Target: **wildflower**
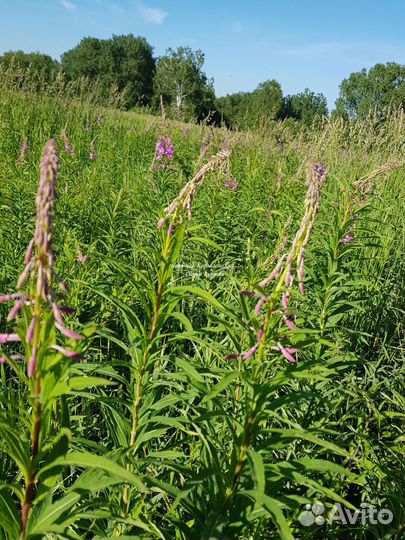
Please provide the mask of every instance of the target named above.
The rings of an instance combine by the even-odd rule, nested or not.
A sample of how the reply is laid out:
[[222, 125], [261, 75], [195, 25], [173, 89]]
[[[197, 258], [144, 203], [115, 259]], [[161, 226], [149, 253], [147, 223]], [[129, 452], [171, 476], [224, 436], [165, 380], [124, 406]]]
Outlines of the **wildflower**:
[[353, 232], [352, 232], [348, 234], [341, 239], [340, 242], [344, 244], [352, 242], [355, 238], [355, 236]]
[[[246, 361], [258, 351], [259, 357], [262, 358], [265, 345], [265, 338], [275, 340], [278, 346], [270, 348], [279, 351], [290, 363], [297, 363], [297, 349], [283, 346], [277, 339], [289, 337], [280, 335], [283, 331], [282, 320], [292, 332], [297, 328], [290, 318], [289, 305], [295, 272], [298, 279], [298, 288], [301, 294], [304, 294], [304, 259], [305, 249], [309, 241], [320, 202], [321, 188], [328, 173], [323, 164], [311, 166], [307, 179], [307, 194], [305, 202], [305, 209], [301, 224], [293, 240], [289, 253], [281, 255], [276, 265], [267, 278], [260, 281], [259, 286], [264, 290], [273, 280], [278, 280], [271, 295], [267, 296], [261, 295], [255, 309], [255, 315], [259, 317], [265, 304], [267, 304], [268, 308], [263, 320], [261, 330], [256, 343], [242, 356]], [[282, 317], [272, 325], [274, 314], [281, 312]], [[257, 296], [256, 293], [250, 294], [248, 290], [243, 292], [245, 296]], [[276, 305], [281, 301], [281, 311]]]
[[169, 222], [169, 231], [172, 232], [177, 223], [182, 223], [184, 211], [186, 211], [188, 218], [192, 218], [191, 210], [192, 204], [196, 190], [200, 187], [209, 173], [218, 170], [220, 175], [224, 176], [229, 174], [229, 164], [230, 152], [221, 151], [210, 159], [210, 161], [201, 168], [198, 172], [182, 189], [179, 194], [165, 210], [165, 214], [158, 222], [157, 227], [161, 229], [168, 220]]
[[281, 343], [277, 343], [277, 346], [272, 347], [273, 350], [277, 350], [281, 352], [286, 359], [290, 362], [296, 364], [298, 361], [297, 357], [295, 356], [298, 352], [298, 350], [294, 348], [286, 347], [284, 347]]
[[[25, 267], [18, 280], [17, 289], [21, 288], [30, 275], [33, 280], [33, 286], [30, 294], [19, 292], [1, 296], [0, 302], [16, 301], [8, 316], [8, 320], [14, 319], [20, 312], [25, 305], [29, 306], [31, 313], [31, 318], [25, 336], [25, 344], [28, 345], [29, 355], [27, 368], [28, 376], [33, 377], [37, 370], [37, 363], [40, 344], [40, 326], [43, 321], [43, 312], [44, 304], [53, 311], [54, 319], [54, 325], [61, 333], [71, 339], [82, 339], [80, 335], [65, 327], [62, 312], [69, 309], [58, 305], [57, 300], [64, 296], [53, 290], [51, 286], [51, 281], [55, 278], [61, 291], [67, 291], [68, 287], [56, 274], [54, 268], [55, 257], [52, 251], [52, 217], [51, 213], [55, 198], [55, 186], [59, 161], [56, 142], [51, 139], [45, 146], [40, 165], [40, 181], [36, 199], [36, 217], [35, 234], [28, 246], [25, 256]], [[0, 344], [22, 341], [18, 334], [0, 334]]]
[[9, 334], [1, 333], [0, 336], [0, 344], [6, 344], [10, 342], [20, 342], [21, 340], [21, 338], [15, 333]]
[[171, 137], [164, 137], [160, 136], [157, 142], [155, 152], [155, 156], [154, 161], [160, 162], [158, 166], [163, 168], [167, 166], [167, 161], [173, 158], [174, 154], [174, 147], [172, 143]]
[[234, 191], [237, 190], [238, 187], [238, 183], [236, 179], [232, 179], [234, 180], [227, 180], [225, 183], [225, 187], [229, 189]]

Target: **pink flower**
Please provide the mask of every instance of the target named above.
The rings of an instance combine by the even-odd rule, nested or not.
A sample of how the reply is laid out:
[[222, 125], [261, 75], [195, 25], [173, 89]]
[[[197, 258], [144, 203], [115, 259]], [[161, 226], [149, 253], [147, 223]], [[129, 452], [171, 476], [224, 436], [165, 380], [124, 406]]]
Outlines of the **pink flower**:
[[10, 342], [19, 342], [22, 340], [21, 339], [18, 334], [14, 333], [8, 334], [3, 333], [1, 334], [0, 335], [0, 344], [6, 344]]
[[29, 362], [28, 369], [28, 377], [32, 377], [34, 374], [36, 369], [37, 353], [37, 348], [35, 345], [32, 352], [31, 358]]
[[84, 337], [67, 328], [57, 322], [55, 322], [55, 327], [63, 334], [67, 337], [74, 340], [80, 340]]
[[167, 218], [165, 217], [161, 219], [160, 220], [157, 225], [157, 228], [160, 229], [163, 227], [166, 222]]
[[274, 350], [277, 350], [281, 352], [286, 359], [290, 362], [296, 364], [298, 361], [297, 357], [292, 355], [294, 355], [299, 352], [298, 351], [297, 349], [288, 347], [285, 347], [279, 343], [278, 342], [277, 346], [271, 348]]
[[34, 335], [35, 326], [36, 324], [36, 318], [34, 315], [27, 330], [26, 337], [26, 341], [27, 343], [31, 343]]
[[64, 356], [68, 358], [77, 359], [83, 359], [83, 355], [80, 354], [73, 351], [68, 350], [58, 345], [52, 345], [51, 348], [62, 354]]
[[24, 304], [23, 303], [21, 300], [17, 300], [14, 305], [11, 309], [7, 317], [7, 321], [11, 321], [11, 320], [15, 319], [20, 312]]
[[296, 328], [295, 324], [285, 316], [284, 315], [284, 319], [286, 324], [290, 330], [294, 331]]
[[255, 310], [255, 315], [258, 316], [259, 316], [261, 310], [266, 301], [266, 299], [267, 298], [263, 297], [262, 298], [261, 297], [256, 305]]
[[246, 360], [250, 358], [256, 351], [258, 349], [259, 343], [257, 343], [252, 347], [251, 348], [248, 352], [243, 355], [243, 360]]

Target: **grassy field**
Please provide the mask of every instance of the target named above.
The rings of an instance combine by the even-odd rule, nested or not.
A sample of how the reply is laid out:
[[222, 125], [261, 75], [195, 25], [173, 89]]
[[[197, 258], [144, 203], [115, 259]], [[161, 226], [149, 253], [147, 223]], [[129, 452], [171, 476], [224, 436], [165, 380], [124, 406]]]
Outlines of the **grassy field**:
[[[374, 116], [359, 124], [327, 119], [308, 129], [274, 123], [261, 133], [241, 133], [164, 121], [157, 118], [102, 109], [87, 102], [71, 102], [3, 91], [0, 97], [0, 295], [14, 294], [35, 227], [39, 165], [45, 144], [53, 137], [58, 144], [59, 170], [52, 213], [54, 268], [70, 289], [66, 301], [51, 291], [52, 303], [30, 292], [17, 318], [7, 321], [11, 303], [0, 304], [1, 336], [18, 334], [18, 339], [2, 337], [0, 373], [0, 538], [6, 540], [134, 538], [193, 540], [248, 539], [403, 539], [405, 534], [404, 437], [405, 400], [404, 333], [405, 287], [405, 174], [404, 165], [405, 117], [395, 112], [384, 123]], [[34, 291], [43, 253], [37, 232], [33, 267], [21, 291]], [[328, 520], [336, 502], [353, 515], [363, 509], [355, 523]], [[79, 335], [54, 330], [61, 312], [50, 309], [56, 300], [66, 306], [66, 326]], [[363, 503], [385, 512], [376, 520], [366, 515]], [[315, 523], [314, 507], [316, 501], [325, 507]], [[33, 342], [38, 345], [37, 364], [33, 367]], [[28, 336], [34, 316], [34, 342]], [[51, 349], [56, 344], [73, 352]]]

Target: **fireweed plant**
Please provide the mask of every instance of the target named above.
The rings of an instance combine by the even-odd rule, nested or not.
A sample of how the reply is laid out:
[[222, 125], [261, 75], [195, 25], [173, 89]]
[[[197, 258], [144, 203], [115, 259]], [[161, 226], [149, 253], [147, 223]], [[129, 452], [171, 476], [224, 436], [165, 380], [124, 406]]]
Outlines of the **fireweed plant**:
[[22, 491], [18, 490], [21, 501], [21, 513], [20, 538], [26, 538], [28, 518], [35, 498], [41, 471], [40, 462], [43, 458], [50, 427], [50, 418], [53, 412], [54, 401], [51, 397], [60, 363], [65, 359], [81, 359], [80, 354], [57, 343], [57, 334], [61, 334], [73, 341], [81, 340], [82, 336], [66, 327], [63, 312], [70, 312], [69, 308], [61, 304], [65, 294], [68, 290], [67, 285], [57, 275], [54, 268], [55, 258], [52, 249], [52, 210], [55, 198], [55, 186], [59, 161], [55, 140], [50, 140], [45, 146], [40, 165], [40, 182], [36, 200], [36, 221], [35, 234], [28, 247], [25, 256], [25, 267], [17, 283], [17, 292], [5, 295], [0, 298], [1, 302], [15, 301], [6, 320], [17, 322], [13, 334], [1, 334], [0, 343], [5, 344], [12, 342], [20, 343], [25, 350], [25, 355], [3, 353], [2, 362], [9, 363], [29, 392], [32, 408], [24, 423], [30, 426], [31, 437], [30, 448], [30, 455], [24, 455], [26, 444], [14, 430], [10, 429], [5, 440], [5, 449], [18, 465], [24, 478], [25, 485]]
[[[65, 396], [74, 390], [87, 388], [110, 382], [99, 378], [86, 376], [77, 364], [71, 362], [83, 360], [77, 345], [84, 337], [66, 326], [65, 316], [74, 311], [64, 304], [69, 287], [55, 272], [55, 256], [52, 249], [53, 236], [52, 223], [52, 214], [56, 193], [55, 189], [59, 162], [56, 142], [52, 139], [45, 145], [40, 164], [40, 181], [36, 199], [36, 217], [35, 234], [29, 244], [24, 258], [25, 266], [18, 280], [17, 291], [0, 297], [0, 303], [14, 302], [6, 320], [15, 325], [13, 333], [0, 333], [1, 358], [0, 364], [19, 380], [21, 400], [14, 410], [9, 402], [9, 418], [2, 409], [0, 417], [2, 432], [1, 449], [19, 470], [18, 483], [2, 484], [0, 494], [0, 500], [6, 504], [7, 510], [2, 526], [8, 538], [33, 539], [52, 529], [53, 522], [59, 517], [60, 500], [52, 505], [52, 495], [60, 480], [58, 472], [62, 466], [71, 436], [71, 432], [63, 417], [67, 414]], [[68, 458], [85, 467], [89, 464], [84, 452], [76, 458], [73, 452]], [[19, 512], [11, 496], [4, 490], [9, 490], [19, 498], [21, 508]], [[102, 462], [100, 468], [114, 467], [114, 463]], [[120, 478], [127, 473], [122, 469]], [[17, 347], [13, 352], [9, 350], [12, 346]]]
[[[186, 218], [192, 220], [192, 204], [196, 193], [208, 176], [214, 176], [215, 183], [220, 183], [229, 172], [230, 164], [230, 152], [221, 151], [210, 159], [183, 188], [175, 199], [164, 211], [164, 216], [159, 220], [157, 227], [162, 233], [162, 250], [158, 257], [161, 261], [158, 272], [156, 290], [153, 296], [153, 303], [152, 316], [148, 326], [144, 325], [138, 320], [136, 330], [132, 329], [131, 333], [142, 333], [142, 347], [138, 354], [133, 355], [131, 375], [131, 392], [133, 401], [131, 409], [131, 429], [128, 443], [127, 462], [127, 470], [132, 472], [134, 468], [132, 463], [137, 457], [142, 447], [142, 432], [147, 432], [148, 420], [142, 412], [142, 408], [147, 394], [151, 395], [151, 390], [155, 382], [153, 378], [153, 370], [161, 355], [161, 335], [165, 324], [170, 317], [177, 317], [181, 319], [181, 314], [174, 312], [178, 300], [169, 286], [172, 279], [175, 264], [180, 254], [185, 236]], [[125, 518], [137, 510], [131, 508], [131, 497], [134, 490], [127, 486], [124, 490], [122, 501], [122, 515], [121, 524], [116, 525], [114, 532], [122, 534], [126, 531]], [[143, 445], [144, 456], [147, 451]]]
[[[318, 119], [312, 126], [273, 122], [261, 131], [247, 133], [214, 128], [195, 126], [138, 113], [99, 108], [95, 94], [86, 94], [60, 78], [39, 96], [21, 72], [3, 72], [0, 78], [0, 213], [0, 318], [0, 538], [7, 540], [100, 540], [105, 538], [198, 540], [257, 539], [403, 540], [405, 528], [404, 450], [405, 388], [404, 352], [405, 242], [403, 145], [405, 138], [405, 117], [401, 110], [352, 122], [337, 118]], [[300, 514], [317, 500], [325, 505], [325, 520], [336, 501], [353, 512], [364, 504], [393, 512], [391, 524], [365, 522], [301, 525]], [[59, 135], [60, 160], [56, 199], [48, 185], [56, 166], [54, 145], [47, 146], [48, 180], [41, 184], [41, 224], [23, 262], [33, 230], [37, 167], [45, 141]], [[171, 134], [176, 153], [153, 176], [159, 189], [153, 190], [148, 172], [159, 136]], [[319, 161], [319, 155], [330, 173], [315, 165], [306, 170], [309, 159]], [[202, 171], [212, 154], [214, 160], [201, 183]], [[37, 303], [38, 279], [44, 287]], [[232, 147], [232, 157], [217, 156]]]

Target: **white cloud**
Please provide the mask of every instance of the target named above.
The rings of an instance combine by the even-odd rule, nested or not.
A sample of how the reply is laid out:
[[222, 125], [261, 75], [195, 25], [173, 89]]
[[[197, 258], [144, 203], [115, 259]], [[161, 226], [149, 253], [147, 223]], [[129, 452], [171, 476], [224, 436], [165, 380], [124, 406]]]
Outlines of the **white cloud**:
[[166, 18], [168, 14], [168, 12], [166, 12], [158, 8], [152, 8], [140, 5], [139, 7], [142, 15], [145, 21], [150, 22], [156, 24], [162, 24]]
[[70, 0], [61, 0], [61, 5], [66, 9], [67, 9], [71, 10], [76, 8], [77, 7], [75, 3], [68, 1]]

